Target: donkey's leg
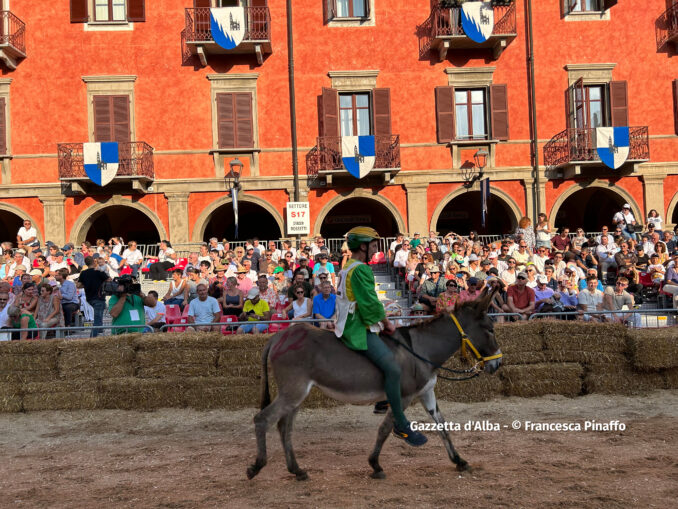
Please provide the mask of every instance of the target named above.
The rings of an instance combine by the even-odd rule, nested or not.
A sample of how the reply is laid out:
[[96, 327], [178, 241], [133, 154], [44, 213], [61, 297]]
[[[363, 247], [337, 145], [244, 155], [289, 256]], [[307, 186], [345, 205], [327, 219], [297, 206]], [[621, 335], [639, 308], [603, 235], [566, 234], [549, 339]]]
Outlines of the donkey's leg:
[[379, 457], [382, 447], [392, 430], [394, 421], [390, 407], [378, 430], [377, 440], [373, 450], [368, 460], [370, 465], [373, 469], [372, 478], [379, 479], [384, 479], [386, 476], [382, 468], [379, 463]]
[[[425, 409], [432, 417], [436, 423], [440, 424], [446, 422], [438, 407], [433, 388], [432, 388], [419, 396], [421, 402]], [[439, 434], [442, 439], [451, 461], [455, 463], [457, 470], [462, 471], [472, 470], [471, 468], [465, 460], [458, 455], [452, 443], [448, 433], [445, 429], [439, 430]]]
[[255, 433], [257, 441], [257, 456], [254, 464], [250, 465], [247, 469], [247, 478], [251, 479], [258, 474], [261, 469], [265, 466], [267, 461], [266, 442], [266, 434], [271, 425], [290, 413], [297, 405], [290, 403], [283, 397], [279, 395], [272, 403], [262, 410], [254, 417], [255, 429]]
[[278, 422], [278, 428], [280, 435], [286, 459], [287, 467], [289, 472], [295, 474], [297, 480], [304, 480], [308, 479], [307, 471], [302, 470], [297, 463], [295, 455], [293, 450], [291, 438], [293, 424], [299, 409], [297, 406], [294, 410], [283, 417]]

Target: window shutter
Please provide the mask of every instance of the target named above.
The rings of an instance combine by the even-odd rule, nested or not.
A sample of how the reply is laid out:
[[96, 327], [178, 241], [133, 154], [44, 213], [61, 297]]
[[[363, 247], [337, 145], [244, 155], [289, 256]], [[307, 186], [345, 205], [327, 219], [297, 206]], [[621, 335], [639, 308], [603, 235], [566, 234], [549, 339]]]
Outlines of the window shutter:
[[509, 128], [507, 88], [507, 84], [492, 84], [490, 88], [491, 125], [493, 138], [501, 141], [505, 141], [509, 139]]
[[145, 0], [127, 0], [127, 17], [128, 21], [135, 22], [145, 22]]
[[7, 154], [7, 139], [6, 104], [6, 100], [3, 96], [0, 100], [0, 154]]
[[236, 135], [236, 147], [254, 147], [253, 135], [252, 98], [251, 94], [247, 93], [235, 93]]
[[111, 96], [112, 110], [112, 116], [113, 120], [112, 125], [112, 140], [121, 143], [126, 143], [131, 141], [130, 116], [130, 101], [129, 96]]
[[613, 81], [609, 83], [610, 95], [610, 105], [612, 126], [619, 127], [628, 126], [628, 106], [627, 81]]
[[207, 8], [211, 7], [211, 0], [194, 0], [194, 7], [196, 8], [207, 7]]
[[104, 142], [113, 141], [113, 137], [111, 131], [111, 123], [112, 117], [111, 115], [110, 96], [94, 96], [93, 99], [94, 125], [94, 142]]
[[377, 88], [372, 92], [374, 112], [374, 136], [391, 136], [391, 113], [390, 90], [389, 88]]
[[572, 128], [589, 128], [589, 120], [585, 105], [585, 93], [583, 79], [580, 78], [566, 90], [565, 94], [567, 127]]
[[235, 117], [233, 105], [233, 94], [229, 93], [217, 94], [217, 108], [218, 130], [218, 148], [235, 148], [236, 144], [235, 139]]
[[88, 0], [70, 0], [70, 9], [71, 23], [85, 23], [89, 21], [88, 8]]
[[604, 0], [603, 4], [604, 6], [604, 10], [605, 10], [609, 9], [615, 5], [616, 5], [618, 0]]
[[328, 88], [323, 88], [321, 98], [322, 110], [320, 113], [322, 119], [320, 137], [339, 137], [339, 128], [338, 93], [336, 89]]
[[674, 125], [676, 134], [678, 134], [678, 79], [673, 81], [673, 88], [674, 110]]
[[447, 86], [435, 87], [436, 116], [437, 126], [437, 137], [438, 143], [447, 143], [452, 141], [455, 135], [454, 114], [454, 88]]
[[370, 0], [361, 0], [359, 1], [364, 1], [365, 9], [365, 17], [368, 18], [369, 18], [371, 14], [370, 10], [371, 10], [370, 2], [371, 4]]

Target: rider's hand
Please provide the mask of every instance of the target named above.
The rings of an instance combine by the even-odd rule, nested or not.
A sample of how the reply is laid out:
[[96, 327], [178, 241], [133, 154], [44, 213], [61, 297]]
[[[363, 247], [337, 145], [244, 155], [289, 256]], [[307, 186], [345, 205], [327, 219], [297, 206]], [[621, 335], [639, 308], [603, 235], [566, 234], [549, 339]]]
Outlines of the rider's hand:
[[390, 320], [386, 319], [383, 323], [384, 324], [384, 328], [383, 332], [389, 335], [391, 335], [395, 333], [396, 327]]

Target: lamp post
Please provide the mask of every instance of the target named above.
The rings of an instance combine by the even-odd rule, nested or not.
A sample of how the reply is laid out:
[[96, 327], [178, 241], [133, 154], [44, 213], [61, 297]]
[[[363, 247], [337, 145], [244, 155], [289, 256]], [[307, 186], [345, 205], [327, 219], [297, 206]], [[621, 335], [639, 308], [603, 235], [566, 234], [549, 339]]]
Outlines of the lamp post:
[[474, 154], [474, 166], [462, 167], [462, 176], [465, 182], [464, 182], [463, 186], [468, 189], [472, 187], [475, 181], [483, 178], [483, 171], [487, 164], [487, 158], [490, 154], [483, 147]]
[[239, 180], [244, 165], [237, 157], [229, 162], [230, 168], [229, 173], [225, 177], [227, 187], [232, 194], [233, 189], [239, 190], [240, 186]]

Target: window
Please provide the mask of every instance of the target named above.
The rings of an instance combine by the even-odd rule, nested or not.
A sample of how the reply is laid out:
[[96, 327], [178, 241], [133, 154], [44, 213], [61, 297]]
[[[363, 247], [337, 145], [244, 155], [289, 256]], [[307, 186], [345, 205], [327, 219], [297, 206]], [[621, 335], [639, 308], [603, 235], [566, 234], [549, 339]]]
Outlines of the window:
[[126, 4], [125, 0], [95, 0], [94, 17], [95, 21], [126, 21]]
[[252, 94], [248, 93], [218, 93], [216, 97], [217, 101], [218, 133], [218, 146], [221, 149], [240, 148], [250, 148], [254, 146], [254, 142], [252, 112]]
[[457, 139], [487, 139], [487, 129], [485, 101], [485, 90], [480, 89], [464, 90], [455, 90], [455, 102], [456, 136]]
[[628, 110], [627, 83], [623, 81], [613, 81], [601, 84], [584, 84], [583, 79], [579, 79], [566, 91], [566, 96], [568, 119], [568, 127], [587, 129], [591, 128], [628, 125]]
[[336, 17], [342, 18], [355, 17], [366, 17], [367, 15], [366, 0], [335, 0], [336, 7], [335, 8]]
[[128, 95], [95, 95], [93, 99], [94, 123], [94, 142], [108, 142], [112, 141], [123, 143], [131, 141], [130, 117], [130, 99]]
[[593, 12], [602, 10], [601, 6], [602, 0], [568, 0], [570, 5], [569, 12]]
[[370, 127], [370, 95], [367, 93], [357, 93], [355, 94], [343, 94], [339, 96], [340, 104], [340, 114], [341, 136], [359, 136], [370, 135], [371, 128]]
[[375, 26], [375, 20], [372, 14], [375, 0], [323, 0], [324, 18], [329, 26], [344, 26], [342, 27], [352, 26], [356, 27], [363, 26]]
[[71, 23], [87, 23], [91, 22], [104, 24], [114, 22], [118, 24], [121, 22], [141, 22], [145, 21], [145, 0], [70, 0], [70, 11]]

